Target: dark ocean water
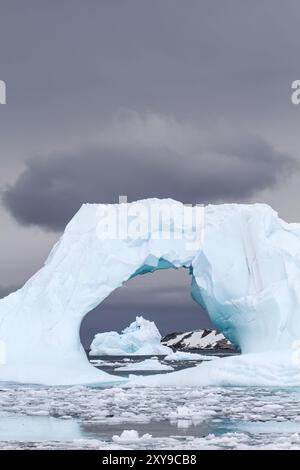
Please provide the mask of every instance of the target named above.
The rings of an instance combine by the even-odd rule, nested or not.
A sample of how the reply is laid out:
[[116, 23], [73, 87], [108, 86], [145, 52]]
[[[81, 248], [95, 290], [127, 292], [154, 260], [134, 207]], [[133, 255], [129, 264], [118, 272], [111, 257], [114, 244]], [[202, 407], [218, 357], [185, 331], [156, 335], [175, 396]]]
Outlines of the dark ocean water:
[[[88, 356], [92, 364], [97, 368], [111, 374], [119, 376], [125, 377], [132, 373], [136, 375], [144, 375], [163, 374], [171, 371], [146, 370], [142, 371], [140, 370], [122, 371], [114, 370], [127, 364], [133, 365], [148, 359], [154, 358], [158, 358], [162, 364], [171, 365], [175, 371], [193, 367], [203, 361], [199, 360], [169, 361], [164, 361], [164, 356], [157, 355], [137, 356], [112, 356], [107, 355], [103, 356], [94, 356], [90, 357]], [[223, 357], [238, 354], [225, 350], [220, 350], [216, 351], [210, 350], [202, 350], [194, 349], [187, 352], [209, 356], [214, 356]]]

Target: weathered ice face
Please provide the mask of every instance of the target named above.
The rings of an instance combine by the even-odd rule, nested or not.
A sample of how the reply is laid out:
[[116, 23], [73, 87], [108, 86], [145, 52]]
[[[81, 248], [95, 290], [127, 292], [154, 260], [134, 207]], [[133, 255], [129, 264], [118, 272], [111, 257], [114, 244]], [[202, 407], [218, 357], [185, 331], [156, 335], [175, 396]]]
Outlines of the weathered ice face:
[[[267, 205], [221, 205], [205, 207], [199, 239], [193, 222], [182, 231], [182, 226], [171, 224], [169, 233], [163, 220], [158, 231], [152, 231], [151, 226], [135, 235], [129, 230], [126, 236], [119, 237], [106, 232], [103, 237], [99, 231], [99, 211], [106, 208], [95, 204], [88, 204], [83, 206], [67, 226], [63, 236], [53, 249], [45, 265], [22, 289], [0, 301], [0, 338], [5, 347], [6, 364], [0, 368], [0, 380], [19, 380], [20, 358], [31, 367], [21, 368], [24, 380], [51, 383], [75, 383], [79, 381], [95, 381], [96, 371], [91, 369], [79, 340], [79, 329], [83, 317], [100, 303], [112, 292], [132, 277], [162, 269], [182, 267], [189, 268], [193, 276], [192, 293], [196, 301], [206, 308], [213, 322], [242, 352], [261, 353], [291, 350], [294, 341], [300, 337], [299, 297], [300, 243], [300, 229], [298, 224], [287, 224]], [[150, 210], [153, 205], [172, 205], [178, 222], [181, 218], [184, 208], [182, 203], [170, 200], [149, 199], [129, 204], [131, 222], [145, 228], [145, 213], [137, 210], [140, 203]], [[62, 370], [62, 358], [68, 366], [67, 377]], [[102, 373], [98, 380], [109, 381], [109, 377]], [[74, 370], [70, 372], [69, 363], [74, 364]], [[191, 240], [191, 234], [196, 234], [196, 239]]]

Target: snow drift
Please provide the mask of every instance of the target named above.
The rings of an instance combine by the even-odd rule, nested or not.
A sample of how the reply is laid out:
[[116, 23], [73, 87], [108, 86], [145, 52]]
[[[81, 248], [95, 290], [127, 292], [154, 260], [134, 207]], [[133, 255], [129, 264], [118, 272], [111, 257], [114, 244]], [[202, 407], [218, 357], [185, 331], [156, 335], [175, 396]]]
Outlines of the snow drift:
[[96, 334], [91, 344], [90, 351], [90, 356], [105, 355], [167, 355], [171, 353], [172, 349], [161, 344], [161, 335], [154, 322], [148, 321], [141, 316], [137, 316], [135, 321], [131, 323], [128, 327], [123, 330], [121, 334], [114, 331], [101, 333]]
[[[235, 371], [235, 382], [245, 383], [247, 371], [255, 372], [260, 357], [269, 357], [264, 363], [269, 367], [264, 380], [274, 384], [277, 372], [279, 382], [284, 375], [285, 384], [300, 385], [300, 376], [294, 372], [300, 367], [292, 352], [294, 341], [300, 339], [300, 224], [288, 224], [281, 220], [271, 207], [263, 204], [245, 205], [230, 204], [205, 206], [201, 245], [190, 242], [195, 228], [192, 220], [185, 222], [185, 231], [181, 238], [183, 204], [172, 200], [149, 199], [141, 202], [130, 203], [131, 221], [143, 224], [143, 232], [138, 240], [130, 235], [113, 239], [101, 239], [97, 230], [99, 210], [106, 209], [106, 205], [84, 204], [68, 225], [63, 235], [50, 254], [44, 266], [19, 290], [0, 301], [0, 340], [5, 347], [6, 364], [0, 365], [0, 381], [33, 382], [50, 384], [83, 383], [108, 383], [119, 379], [97, 370], [91, 366], [80, 343], [79, 328], [83, 317], [131, 277], [159, 269], [185, 267], [192, 273], [192, 297], [206, 309], [216, 328], [244, 353], [248, 353], [246, 357], [224, 359]], [[145, 228], [144, 217], [138, 210], [140, 203], [150, 211], [153, 205], [168, 206], [175, 215], [169, 228], [174, 236], [170, 239], [164, 239], [165, 227], [163, 223], [158, 229]], [[222, 358], [196, 367], [193, 379], [200, 384], [204, 374], [221, 367]], [[251, 356], [257, 357], [250, 368]], [[201, 209], [195, 206], [195, 212]]]

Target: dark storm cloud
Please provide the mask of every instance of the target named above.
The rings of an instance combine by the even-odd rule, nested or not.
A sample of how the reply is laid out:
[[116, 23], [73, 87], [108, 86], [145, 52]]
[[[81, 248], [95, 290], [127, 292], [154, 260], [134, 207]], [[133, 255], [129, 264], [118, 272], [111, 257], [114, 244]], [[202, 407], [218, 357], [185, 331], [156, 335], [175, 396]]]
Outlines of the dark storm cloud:
[[[41, 155], [27, 164], [27, 168], [14, 185], [4, 191], [4, 205], [21, 224], [61, 229], [83, 202], [115, 202], [119, 194], [126, 194], [132, 199], [154, 196], [168, 196], [188, 202], [241, 201], [265, 188], [276, 188], [276, 183], [293, 168], [293, 160], [258, 138], [243, 140], [240, 124], [262, 136], [261, 119], [270, 122], [278, 115], [283, 122], [285, 113], [290, 111], [290, 82], [298, 75], [299, 2], [255, 1], [247, 4], [234, 0], [189, 1], [186, 5], [182, 0], [109, 2], [69, 0], [51, 1], [29, 0], [25, 1], [2, 1], [0, 21], [1, 72], [8, 85], [8, 103], [0, 130], [0, 142], [20, 147], [12, 153], [24, 164], [40, 147], [51, 157], [45, 160]], [[212, 143], [184, 150], [153, 142], [146, 147], [134, 145], [119, 147], [101, 145], [90, 150], [91, 134], [96, 134], [119, 109], [134, 109], [139, 113], [150, 112], [160, 115], [171, 115], [178, 121], [198, 129], [210, 128]], [[220, 128], [224, 129], [235, 129], [235, 138], [219, 144], [214, 141]], [[15, 171], [7, 148], [1, 154], [1, 163]], [[72, 146], [76, 150], [68, 156], [61, 150]]]
[[0, 28], [1, 78], [6, 80], [8, 88], [8, 104], [4, 125], [0, 130], [1, 139], [11, 134], [26, 142], [26, 138], [55, 136], [60, 132], [66, 139], [75, 138], [75, 133], [84, 133], [97, 122], [103, 122], [119, 107], [173, 114], [180, 118], [197, 120], [213, 126], [216, 116], [236, 125], [241, 121], [247, 121], [250, 115], [272, 118], [279, 105], [281, 111], [289, 109], [290, 83], [299, 73], [298, 49], [299, 39], [299, 1], [282, 2], [278, 0], [242, 2], [235, 0], [188, 0], [140, 1], [55, 0], [51, 1], [31, 0], [1, 0]]
[[149, 148], [138, 146], [117, 147], [82, 150], [76, 154], [58, 155], [45, 159], [39, 158], [32, 160], [13, 186], [8, 187], [3, 194], [3, 204], [20, 223], [30, 225], [37, 225], [55, 230], [61, 230], [84, 202], [117, 203], [119, 195], [127, 195], [130, 201], [150, 197], [170, 197], [181, 200], [186, 203], [200, 203], [222, 201], [241, 201], [259, 191], [273, 186], [283, 177], [297, 168], [296, 161], [287, 155], [278, 152], [264, 141], [256, 137], [248, 137], [244, 139], [215, 139], [215, 142], [189, 150], [183, 154], [161, 146]]

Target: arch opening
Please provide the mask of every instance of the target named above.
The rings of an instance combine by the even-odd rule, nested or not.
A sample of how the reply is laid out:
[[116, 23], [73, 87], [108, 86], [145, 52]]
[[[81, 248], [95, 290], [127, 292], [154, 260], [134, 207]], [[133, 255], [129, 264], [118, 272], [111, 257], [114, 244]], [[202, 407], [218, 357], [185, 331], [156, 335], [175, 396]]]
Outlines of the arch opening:
[[191, 296], [191, 284], [192, 280], [189, 268], [175, 268], [167, 263], [161, 263], [159, 270], [140, 270], [121, 286], [115, 290], [98, 306], [84, 317], [81, 323], [80, 334], [81, 342], [87, 351], [95, 334], [110, 331], [121, 331], [136, 319], [136, 315], [141, 315], [146, 319], [154, 322], [163, 336], [169, 333], [182, 332], [214, 327], [207, 313]]

